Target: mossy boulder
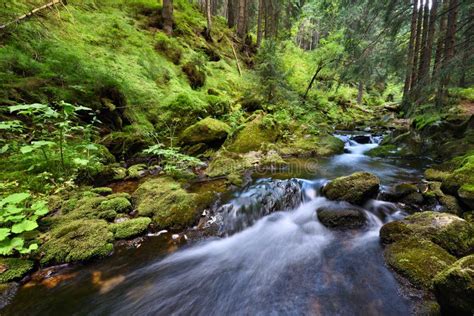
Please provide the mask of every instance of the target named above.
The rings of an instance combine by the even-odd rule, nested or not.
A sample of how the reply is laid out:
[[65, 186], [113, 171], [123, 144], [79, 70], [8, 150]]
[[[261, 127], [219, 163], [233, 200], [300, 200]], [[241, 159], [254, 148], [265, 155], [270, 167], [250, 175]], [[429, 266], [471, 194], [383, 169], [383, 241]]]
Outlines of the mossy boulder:
[[474, 252], [474, 225], [455, 215], [447, 213], [429, 212], [422, 212], [411, 215], [400, 221], [396, 221], [383, 226], [380, 232], [380, 235], [383, 242], [393, 242], [408, 238], [414, 238], [430, 240], [443, 248], [453, 255], [460, 257]]
[[424, 175], [427, 180], [432, 181], [444, 181], [450, 174], [450, 173], [446, 171], [442, 171], [434, 168], [429, 168], [424, 171]]
[[379, 178], [374, 175], [367, 172], [357, 172], [349, 176], [341, 177], [335, 179], [324, 186], [322, 192], [328, 199], [333, 200], [346, 201], [353, 204], [361, 205], [369, 199], [378, 193], [380, 182]]
[[107, 256], [113, 249], [113, 234], [108, 229], [107, 222], [103, 220], [89, 219], [84, 220], [76, 220], [64, 223], [63, 225], [58, 225], [46, 234], [45, 241], [40, 250], [43, 255], [41, 259], [41, 264], [58, 263], [63, 263], [88, 260], [92, 258]]
[[147, 165], [145, 164], [136, 164], [131, 166], [127, 169], [127, 178], [130, 179], [138, 179], [146, 175]]
[[112, 188], [108, 187], [95, 187], [97, 188], [92, 188], [90, 191], [97, 194], [104, 196], [106, 196], [112, 194], [113, 192]]
[[33, 269], [34, 264], [33, 261], [20, 259], [16, 258], [0, 258], [0, 284], [20, 279]]
[[263, 124], [262, 120], [262, 116], [258, 116], [253, 120], [246, 124], [244, 128], [238, 132], [235, 138], [231, 144], [227, 148], [231, 151], [238, 153], [244, 153], [252, 151], [257, 151], [261, 149], [264, 144], [274, 143], [277, 139], [279, 134], [277, 129], [272, 127], [268, 127]]
[[457, 195], [458, 191], [462, 187], [466, 185], [471, 186], [469, 185], [474, 185], [474, 155], [465, 157], [459, 164], [459, 167], [452, 172], [442, 183], [441, 188], [444, 192], [453, 195]]
[[384, 144], [386, 145], [381, 145], [370, 150], [366, 153], [368, 156], [375, 157], [388, 157], [399, 156], [399, 149], [396, 145], [390, 144]]
[[342, 207], [338, 208], [322, 207], [317, 210], [317, 216], [320, 222], [325, 226], [330, 228], [343, 229], [350, 229], [361, 228], [366, 224], [367, 218], [363, 210], [357, 208], [351, 207]]
[[101, 202], [98, 208], [102, 212], [110, 210], [115, 212], [118, 213], [126, 213], [132, 210], [132, 205], [130, 201], [127, 198], [123, 197], [114, 197], [112, 198], [106, 199], [105, 201]]
[[183, 144], [192, 145], [203, 143], [210, 145], [215, 144], [221, 145], [227, 137], [231, 130], [231, 128], [225, 123], [216, 119], [209, 117], [204, 119], [185, 129], [181, 135], [180, 139]]
[[450, 314], [455, 315], [470, 315], [474, 314], [474, 255], [470, 255], [457, 261], [436, 275], [433, 281], [434, 283], [434, 291], [437, 299], [446, 315]]
[[160, 228], [184, 228], [194, 223], [199, 216], [197, 201], [197, 194], [187, 192], [180, 184], [171, 178], [165, 177], [160, 178], [150, 179], [139, 186], [132, 196], [136, 206], [139, 216], [151, 217], [154, 223]]
[[338, 138], [328, 134], [317, 136], [310, 134], [304, 134], [297, 130], [286, 142], [277, 144], [276, 149], [282, 156], [293, 156], [302, 157], [315, 156], [320, 157], [343, 153], [344, 149], [344, 142]]
[[122, 222], [111, 224], [109, 228], [113, 232], [115, 239], [125, 239], [137, 236], [141, 234], [147, 230], [150, 223], [151, 223], [151, 219], [147, 217], [137, 217], [139, 218], [129, 219]]
[[465, 205], [471, 209], [474, 209], [474, 184], [464, 184], [458, 191], [458, 195], [460, 199]]
[[432, 289], [432, 279], [440, 272], [454, 262], [457, 259], [439, 246], [429, 240], [414, 238], [406, 238], [395, 242], [387, 246], [384, 253], [387, 263], [397, 272], [409, 280], [416, 287], [424, 289]]

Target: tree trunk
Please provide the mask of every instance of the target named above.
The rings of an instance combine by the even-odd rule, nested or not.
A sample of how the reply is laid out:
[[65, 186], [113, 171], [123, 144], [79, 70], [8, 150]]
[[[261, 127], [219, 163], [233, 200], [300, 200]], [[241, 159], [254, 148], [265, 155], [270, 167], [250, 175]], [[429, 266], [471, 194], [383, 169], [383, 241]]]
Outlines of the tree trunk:
[[272, 22], [273, 14], [271, 2], [274, 0], [266, 0], [265, 3], [265, 38], [267, 39], [272, 37]]
[[229, 28], [233, 28], [235, 25], [235, 10], [236, 12], [235, 5], [235, 0], [228, 0], [227, 5], [227, 24]]
[[211, 35], [212, 25], [212, 21], [211, 4], [211, 0], [205, 0], [206, 8], [207, 28], [206, 26], [205, 36], [207, 40], [211, 40], [212, 39]]
[[[435, 55], [432, 78], [433, 77], [434, 78], [438, 75], [441, 64], [441, 61], [443, 57], [445, 37], [447, 25], [447, 18], [446, 14], [443, 14], [439, 22], [437, 40], [437, 45]], [[448, 0], [444, 0], [442, 7], [442, 12], [447, 11], [448, 7]]]
[[448, 85], [450, 81], [451, 63], [454, 56], [456, 28], [457, 28], [458, 1], [459, 0], [449, 0], [449, 9], [446, 36], [444, 46], [444, 59], [442, 60], [441, 71], [442, 72], [441, 77], [440, 84], [438, 88], [437, 101], [437, 106], [443, 106], [446, 96], [446, 90]]
[[424, 85], [426, 79], [423, 75], [423, 68], [426, 63], [427, 47], [427, 43], [429, 24], [429, 7], [428, 0], [424, 0], [424, 7], [420, 8], [423, 12], [422, 36], [421, 41], [420, 52], [420, 56], [418, 68], [417, 82], [422, 84], [417, 86], [419, 87], [415, 90], [420, 90]]
[[237, 25], [237, 33], [240, 38], [245, 39], [246, 33], [246, 16], [247, 6], [246, 8], [247, 3], [246, 0], [239, 0], [239, 11]]
[[261, 43], [263, 34], [263, 25], [264, 13], [265, 15], [264, 9], [265, 5], [264, 0], [259, 0], [258, 14], [257, 23], [257, 47], [259, 47]]
[[363, 96], [363, 91], [364, 93], [363, 89], [364, 85], [363, 87], [363, 82], [361, 81], [359, 81], [358, 87], [358, 91], [357, 102], [360, 106], [362, 104]]
[[415, 45], [413, 63], [412, 71], [411, 86], [411, 90], [412, 90], [416, 87], [418, 78], [417, 77], [418, 63], [419, 59], [419, 55], [421, 44], [422, 23], [423, 13], [423, 6], [421, 5], [422, 1], [423, 0], [419, 0], [420, 6], [420, 7], [418, 11], [417, 24], [417, 28], [415, 41]]
[[407, 100], [409, 92], [411, 88], [411, 81], [412, 71], [414, 60], [414, 47], [416, 35], [417, 12], [417, 5], [416, 0], [413, 4], [413, 7], [411, 21], [411, 25], [409, 45], [408, 52], [408, 59], [404, 89], [404, 99]]
[[163, 0], [162, 13], [163, 25], [163, 29], [166, 34], [171, 35], [173, 31], [173, 0]]
[[426, 77], [425, 81], [428, 86], [431, 82], [430, 73], [430, 69], [432, 56], [434, 37], [436, 25], [436, 20], [438, 5], [438, 0], [432, 0], [432, 6], [430, 14], [429, 30], [428, 33], [425, 61], [422, 68], [422, 76]]

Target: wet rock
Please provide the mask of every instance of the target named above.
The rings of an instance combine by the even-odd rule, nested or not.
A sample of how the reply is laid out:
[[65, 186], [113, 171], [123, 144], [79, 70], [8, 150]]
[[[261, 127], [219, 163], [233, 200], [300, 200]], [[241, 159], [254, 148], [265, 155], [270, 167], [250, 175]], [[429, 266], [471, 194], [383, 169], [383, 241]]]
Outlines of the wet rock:
[[154, 224], [159, 228], [184, 228], [194, 223], [199, 216], [197, 194], [188, 192], [182, 188], [180, 183], [168, 177], [161, 177], [149, 180], [141, 184], [133, 194], [132, 197], [139, 215], [152, 218]]
[[8, 305], [14, 297], [17, 292], [19, 288], [19, 284], [15, 282], [12, 282], [4, 284], [0, 284], [0, 309], [1, 309]]
[[409, 238], [425, 239], [433, 242], [443, 248], [451, 254], [459, 257], [470, 254], [474, 251], [474, 226], [468, 222], [457, 216], [449, 213], [427, 212], [422, 212], [411, 215], [400, 221], [389, 223], [383, 226], [380, 232], [380, 235], [383, 242], [394, 242]]
[[379, 189], [380, 181], [376, 176], [366, 172], [358, 172], [349, 176], [337, 178], [327, 184], [323, 187], [322, 192], [326, 197], [332, 200], [346, 201], [353, 204], [360, 205], [376, 195]]
[[330, 228], [343, 229], [350, 229], [361, 228], [366, 224], [367, 220], [366, 213], [362, 210], [357, 208], [351, 207], [332, 208], [330, 207], [322, 207], [317, 210], [317, 215], [320, 222], [325, 226]]
[[210, 117], [207, 117], [184, 130], [180, 138], [182, 143], [192, 145], [202, 143], [206, 144], [221, 143], [225, 140], [230, 132], [231, 128], [225, 123], [221, 121], [214, 119]]
[[465, 205], [471, 209], [474, 209], [474, 184], [467, 185], [467, 184], [461, 187], [458, 191], [458, 195], [460, 199]]
[[108, 255], [113, 249], [112, 240], [113, 242], [113, 235], [108, 229], [107, 222], [100, 220], [74, 220], [55, 227], [44, 236], [46, 242], [41, 246], [40, 251], [44, 255], [41, 259], [42, 264], [71, 262], [87, 260], [96, 257], [102, 257]]
[[444, 313], [454, 315], [472, 315], [474, 312], [474, 255], [470, 255], [457, 261], [436, 275], [434, 279], [434, 289], [436, 297], [440, 304]]
[[428, 290], [432, 288], [432, 279], [440, 272], [454, 262], [457, 259], [439, 246], [429, 240], [414, 238], [407, 238], [395, 242], [387, 246], [384, 252], [384, 255], [387, 262], [395, 271], [409, 280], [416, 287]]
[[33, 262], [29, 260], [24, 260], [16, 258], [0, 258], [0, 283], [6, 283], [15, 280], [19, 280], [30, 271], [33, 269]]
[[441, 182], [429, 182], [427, 191], [423, 193], [425, 199], [429, 200], [434, 198], [438, 203], [442, 205], [444, 211], [452, 214], [461, 215], [462, 213], [462, 209], [456, 197], [449, 195], [444, 194], [441, 189]]
[[356, 135], [351, 138], [352, 140], [360, 144], [368, 144], [372, 142], [371, 137], [370, 135]]
[[445, 171], [438, 170], [433, 168], [428, 168], [430, 169], [426, 169], [424, 173], [425, 178], [430, 181], [443, 181], [448, 177], [450, 173]]
[[262, 145], [275, 142], [278, 136], [278, 132], [277, 129], [265, 126], [263, 123], [263, 116], [259, 115], [252, 121], [246, 124], [244, 128], [237, 133], [237, 135], [232, 143], [228, 148], [231, 151], [238, 153], [244, 153], [252, 151], [257, 151], [261, 149]]

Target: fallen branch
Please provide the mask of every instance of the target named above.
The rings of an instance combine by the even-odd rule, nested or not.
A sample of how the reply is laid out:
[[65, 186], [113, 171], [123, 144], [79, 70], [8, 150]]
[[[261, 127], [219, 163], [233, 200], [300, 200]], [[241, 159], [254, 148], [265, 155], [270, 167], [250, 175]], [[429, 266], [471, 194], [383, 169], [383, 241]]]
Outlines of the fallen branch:
[[7, 27], [12, 24], [18, 23], [23, 20], [34, 15], [43, 10], [54, 6], [57, 4], [63, 3], [62, 2], [62, 0], [54, 0], [40, 7], [36, 8], [25, 14], [19, 17], [14, 20], [2, 25], [0, 25], [0, 29], [3, 29]]
[[231, 41], [227, 38], [227, 39], [230, 44], [232, 48], [233, 54], [236, 61], [238, 71], [240, 76], [242, 76], [242, 73], [238, 58], [237, 54], [236, 53], [234, 46]]

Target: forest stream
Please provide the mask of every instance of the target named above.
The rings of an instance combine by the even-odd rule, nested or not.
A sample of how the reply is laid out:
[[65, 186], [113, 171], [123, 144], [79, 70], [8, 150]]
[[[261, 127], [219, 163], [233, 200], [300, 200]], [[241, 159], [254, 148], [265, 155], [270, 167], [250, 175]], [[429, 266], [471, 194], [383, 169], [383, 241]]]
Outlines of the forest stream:
[[395, 183], [420, 179], [422, 167], [417, 160], [404, 161], [367, 157], [364, 152], [377, 146], [381, 138], [373, 136], [367, 137], [363, 144], [357, 142], [352, 135], [336, 135], [345, 142], [344, 154], [318, 160], [305, 170], [288, 170], [283, 173], [261, 174], [247, 187], [231, 193], [227, 201], [215, 208], [211, 217], [219, 226], [219, 236], [182, 242], [177, 250], [172, 235], [168, 233], [148, 237], [139, 247], [121, 247], [112, 256], [88, 265], [75, 265], [63, 268], [49, 283], [22, 286], [10, 304], [2, 311], [2, 315], [55, 315], [59, 314], [78, 315], [142, 315], [146, 314], [177, 315], [274, 315], [278, 314], [299, 315], [407, 315], [413, 310], [414, 300], [402, 294], [401, 286], [384, 263], [382, 247], [379, 240], [379, 230], [383, 224], [403, 217], [408, 214], [394, 204], [372, 199], [362, 207], [368, 220], [364, 228], [340, 231], [327, 229], [318, 221], [315, 210], [321, 207], [329, 207], [346, 202], [330, 201], [320, 195], [320, 189], [328, 180], [357, 171], [368, 171], [381, 178], [382, 190]]

